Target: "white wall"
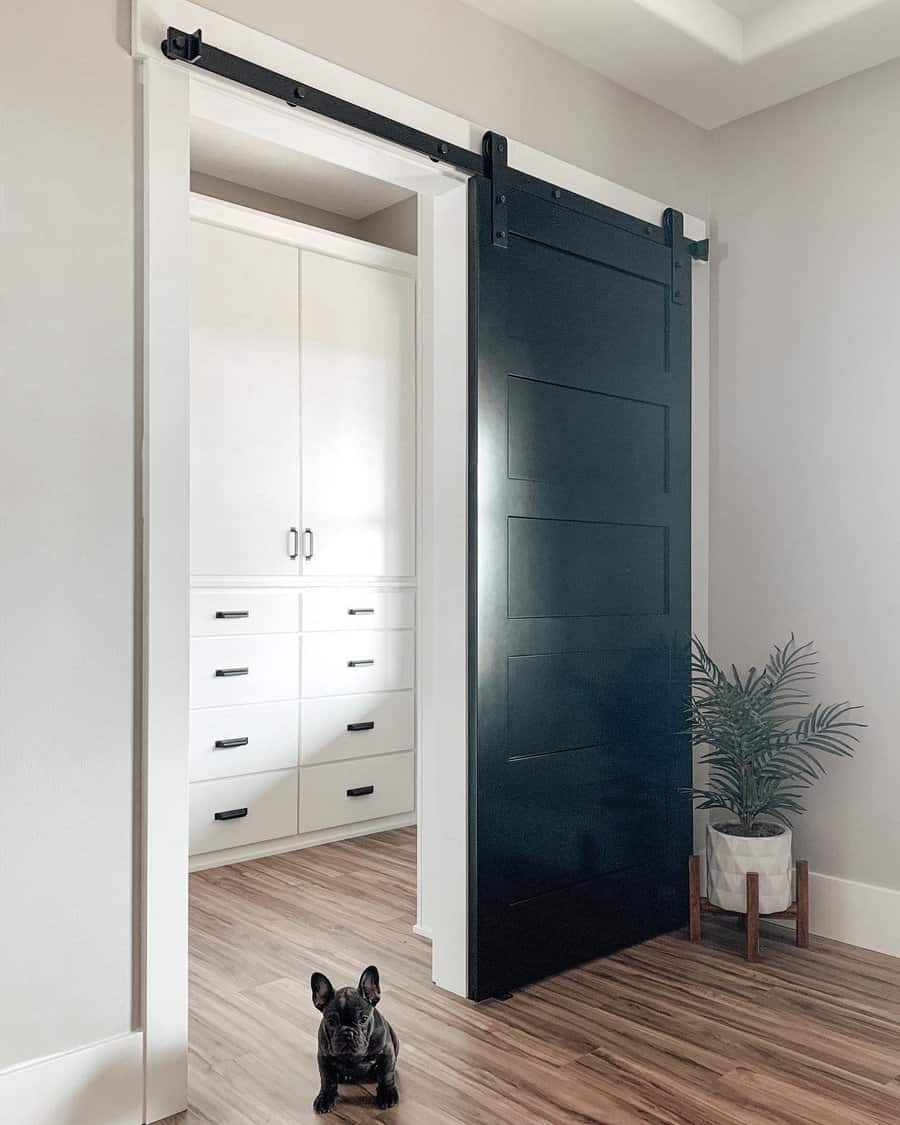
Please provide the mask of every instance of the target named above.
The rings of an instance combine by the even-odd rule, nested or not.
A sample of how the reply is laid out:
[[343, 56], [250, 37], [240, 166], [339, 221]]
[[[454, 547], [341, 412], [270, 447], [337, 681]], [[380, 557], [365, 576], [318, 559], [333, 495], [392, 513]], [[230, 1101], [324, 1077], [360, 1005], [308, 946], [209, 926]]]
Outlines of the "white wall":
[[129, 1030], [132, 1025], [134, 740], [136, 371], [135, 318], [136, 89], [119, 14], [112, 3], [68, 5], [48, 0], [6, 6], [3, 20], [10, 43], [41, 43], [40, 51], [10, 51], [0, 70], [2, 156], [0, 160], [0, 381], [0, 803], [0, 1067]]
[[412, 196], [357, 220], [340, 215], [294, 200], [281, 197], [192, 170], [190, 179], [191, 189], [196, 192], [306, 224], [405, 252], [415, 254], [417, 246], [417, 197]]
[[[136, 473], [139, 408], [135, 309], [140, 308], [136, 171], [140, 144], [127, 0], [85, 5], [35, 0], [6, 10], [5, 33], [12, 44], [41, 44], [40, 50], [10, 50], [0, 73], [0, 104], [3, 108], [2, 231], [3, 297], [0, 483], [3, 513], [0, 645], [0, 896], [4, 913], [0, 933], [0, 1067], [125, 1032], [134, 1024], [133, 940], [135, 643]], [[698, 129], [453, 0], [345, 0], [299, 6], [291, 0], [228, 0], [217, 5], [226, 14], [680, 208], [706, 214], [706, 136]]]
[[298, 5], [295, 0], [208, 0], [208, 6], [231, 18], [499, 132], [697, 216], [707, 215], [707, 132], [457, 0], [336, 0]]
[[[809, 797], [809, 813], [797, 821], [797, 854], [808, 857], [815, 872], [900, 889], [900, 755], [897, 750], [900, 704], [896, 670], [900, 615], [900, 511], [898, 507], [900, 388], [900, 219], [896, 203], [900, 173], [900, 65], [895, 61], [717, 131], [713, 226], [712, 457], [710, 618], [713, 653], [741, 665], [764, 660], [770, 644], [794, 632], [820, 647], [823, 697], [864, 703], [868, 726], [856, 761], [838, 761]], [[835, 937], [851, 934], [843, 923], [834, 922]]]
[[357, 237], [412, 254], [417, 253], [417, 196], [402, 200], [370, 215], [359, 221]]

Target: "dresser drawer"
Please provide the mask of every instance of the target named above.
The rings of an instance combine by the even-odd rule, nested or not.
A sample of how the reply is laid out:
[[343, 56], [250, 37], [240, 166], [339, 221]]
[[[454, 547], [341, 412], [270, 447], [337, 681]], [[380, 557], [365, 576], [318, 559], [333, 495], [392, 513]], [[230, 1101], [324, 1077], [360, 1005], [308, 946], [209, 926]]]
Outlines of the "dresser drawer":
[[295, 767], [298, 763], [298, 703], [293, 701], [195, 710], [190, 715], [190, 779], [196, 781]]
[[411, 629], [415, 623], [414, 590], [380, 591], [369, 589], [306, 589], [301, 596], [301, 618], [303, 631], [321, 631], [391, 629]]
[[302, 765], [320, 764], [353, 758], [379, 755], [414, 749], [414, 702], [411, 690], [331, 697], [305, 700], [300, 703], [301, 753], [300, 761]]
[[298, 592], [270, 592], [230, 590], [194, 590], [191, 594], [191, 636], [229, 636], [266, 633], [286, 633], [299, 631], [300, 604]]
[[215, 707], [297, 698], [299, 686], [299, 639], [297, 634], [273, 634], [238, 637], [193, 638], [191, 642], [191, 668], [190, 703], [192, 708]]
[[300, 768], [300, 829], [302, 833], [409, 812], [414, 808], [414, 753], [408, 752], [393, 755]]
[[197, 782], [190, 785], [190, 851], [192, 855], [293, 835], [297, 833], [298, 819], [297, 795], [298, 791], [297, 769], [279, 771], [225, 779]]
[[414, 651], [414, 632], [398, 631], [343, 633], [304, 633], [301, 637], [301, 696], [308, 697], [411, 689], [413, 685]]

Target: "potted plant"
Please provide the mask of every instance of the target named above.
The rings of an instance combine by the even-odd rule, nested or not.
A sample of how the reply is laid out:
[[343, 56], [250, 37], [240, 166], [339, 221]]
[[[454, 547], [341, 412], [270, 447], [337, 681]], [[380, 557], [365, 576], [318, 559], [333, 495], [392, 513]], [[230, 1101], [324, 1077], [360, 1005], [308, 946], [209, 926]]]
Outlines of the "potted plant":
[[792, 901], [792, 850], [791, 815], [803, 813], [803, 793], [825, 772], [822, 755], [851, 756], [858, 739], [854, 729], [865, 725], [850, 717], [858, 709], [845, 702], [810, 707], [809, 682], [815, 678], [816, 654], [811, 643], [798, 644], [793, 635], [784, 646], [776, 646], [762, 669], [751, 668], [743, 677], [732, 664], [730, 675], [719, 667], [696, 637], [692, 647], [692, 695], [689, 712], [693, 745], [705, 748], [700, 761], [710, 768], [706, 787], [687, 790], [700, 808], [724, 810], [730, 816], [707, 826], [707, 877], [709, 902], [726, 910], [746, 912], [746, 873], [759, 873], [760, 913], [774, 913], [787, 909]]

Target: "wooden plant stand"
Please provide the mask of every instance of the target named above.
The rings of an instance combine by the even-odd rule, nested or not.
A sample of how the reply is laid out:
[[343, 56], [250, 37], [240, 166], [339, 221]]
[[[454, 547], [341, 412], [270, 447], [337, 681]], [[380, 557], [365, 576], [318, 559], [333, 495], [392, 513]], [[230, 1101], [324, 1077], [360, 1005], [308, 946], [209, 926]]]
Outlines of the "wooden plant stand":
[[[745, 918], [746, 938], [746, 959], [750, 962], [761, 961], [759, 938], [759, 874], [752, 871], [746, 875], [746, 913], [726, 910], [719, 908], [700, 895], [700, 856], [692, 855], [689, 860], [690, 920], [690, 939], [692, 943], [700, 943], [702, 939], [701, 920], [702, 913], [719, 914], [737, 914]], [[809, 898], [808, 861], [798, 860], [796, 864], [796, 901], [785, 911], [763, 916], [775, 918], [796, 917], [796, 945], [801, 948], [809, 948]]]

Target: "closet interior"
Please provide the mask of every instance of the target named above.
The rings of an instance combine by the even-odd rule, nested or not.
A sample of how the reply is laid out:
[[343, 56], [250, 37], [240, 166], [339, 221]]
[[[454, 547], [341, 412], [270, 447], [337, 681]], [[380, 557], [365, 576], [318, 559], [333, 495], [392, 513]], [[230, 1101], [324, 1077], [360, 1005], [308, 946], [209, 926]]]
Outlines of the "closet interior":
[[416, 196], [401, 189], [210, 123], [192, 123], [191, 257], [192, 261], [190, 484], [190, 864], [194, 870], [414, 823], [416, 818]]

